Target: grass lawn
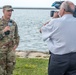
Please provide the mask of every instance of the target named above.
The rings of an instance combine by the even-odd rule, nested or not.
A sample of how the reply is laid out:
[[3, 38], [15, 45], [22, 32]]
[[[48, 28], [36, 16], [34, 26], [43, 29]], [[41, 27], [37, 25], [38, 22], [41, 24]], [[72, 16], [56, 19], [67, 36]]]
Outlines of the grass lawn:
[[27, 58], [17, 58], [15, 68], [13, 75], [47, 75], [48, 63], [48, 59], [43, 59], [31, 58], [33, 59]]

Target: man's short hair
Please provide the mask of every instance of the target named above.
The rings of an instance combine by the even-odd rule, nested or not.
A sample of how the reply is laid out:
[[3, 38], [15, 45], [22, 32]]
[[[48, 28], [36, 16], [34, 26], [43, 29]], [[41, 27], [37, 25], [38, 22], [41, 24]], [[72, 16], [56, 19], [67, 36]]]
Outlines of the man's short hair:
[[72, 9], [69, 3], [69, 1], [65, 1], [65, 2], [62, 7], [63, 8], [64, 8], [66, 12], [69, 12], [74, 13], [75, 9], [76, 8]]

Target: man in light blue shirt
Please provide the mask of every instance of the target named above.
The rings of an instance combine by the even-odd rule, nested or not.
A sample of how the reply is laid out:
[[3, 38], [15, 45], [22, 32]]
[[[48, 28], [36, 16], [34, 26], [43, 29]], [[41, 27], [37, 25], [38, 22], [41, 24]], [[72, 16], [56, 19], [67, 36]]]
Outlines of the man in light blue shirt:
[[59, 14], [60, 18], [53, 19], [47, 24], [41, 28], [42, 36], [43, 40], [45, 41], [47, 40], [48, 47], [51, 53], [51, 57], [49, 59], [48, 71], [48, 75], [76, 75], [76, 57], [75, 59], [76, 55], [76, 19], [74, 16], [73, 18], [73, 13], [75, 10], [75, 6], [72, 2], [68, 1], [66, 1], [62, 3], [60, 7]]

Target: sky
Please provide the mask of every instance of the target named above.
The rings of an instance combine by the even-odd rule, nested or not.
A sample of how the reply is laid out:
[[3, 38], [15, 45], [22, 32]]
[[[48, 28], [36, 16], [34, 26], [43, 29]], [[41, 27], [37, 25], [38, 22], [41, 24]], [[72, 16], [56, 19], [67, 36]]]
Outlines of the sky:
[[[63, 0], [0, 0], [0, 7], [3, 7], [5, 5], [12, 5], [14, 7], [39, 7], [46, 8], [50, 8], [53, 2], [56, 1], [65, 1]], [[71, 1], [75, 4], [76, 4], [76, 0], [69, 0], [67, 1]]]

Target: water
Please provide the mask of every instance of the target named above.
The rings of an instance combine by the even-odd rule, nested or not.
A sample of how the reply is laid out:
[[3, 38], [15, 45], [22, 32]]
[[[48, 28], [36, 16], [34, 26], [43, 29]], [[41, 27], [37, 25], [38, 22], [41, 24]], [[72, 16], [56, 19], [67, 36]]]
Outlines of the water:
[[[30, 9], [26, 10], [28, 9], [15, 9], [13, 13], [11, 18], [15, 20], [18, 25], [18, 30], [20, 37], [20, 42], [18, 47], [17, 50], [26, 50], [41, 51], [48, 51], [47, 45], [46, 42], [43, 41], [41, 35], [39, 31], [42, 26], [45, 22], [49, 21], [50, 17], [50, 10], [36, 10], [32, 9], [34, 10]], [[2, 11], [0, 8], [0, 18], [2, 15]]]

